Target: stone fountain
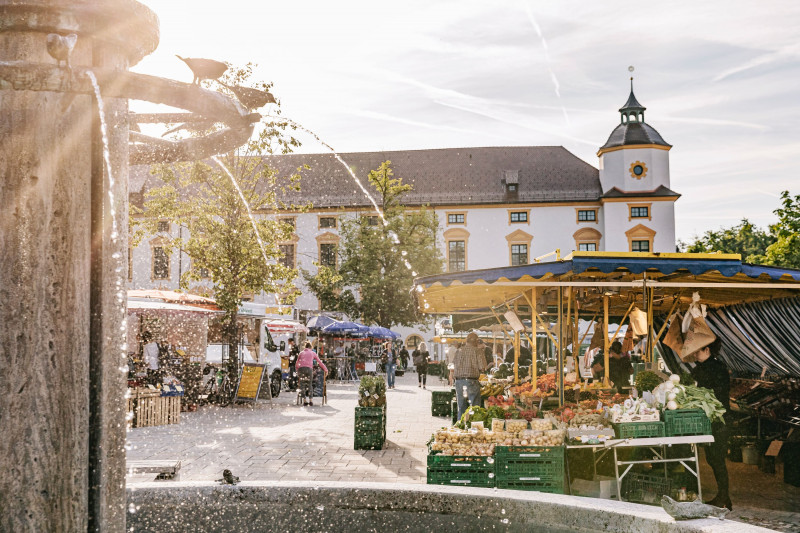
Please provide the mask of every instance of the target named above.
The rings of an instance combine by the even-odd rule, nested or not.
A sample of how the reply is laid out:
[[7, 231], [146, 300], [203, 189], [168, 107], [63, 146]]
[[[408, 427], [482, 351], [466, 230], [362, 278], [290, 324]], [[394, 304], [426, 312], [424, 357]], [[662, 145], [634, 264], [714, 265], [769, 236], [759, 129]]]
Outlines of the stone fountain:
[[[156, 49], [159, 37], [157, 16], [134, 0], [0, 0], [0, 299], [0, 502], [0, 531], [123, 531], [125, 527], [125, 379], [124, 340], [128, 165], [200, 159], [245, 144], [261, 116], [250, 113], [235, 100], [194, 85], [128, 72], [128, 68]], [[187, 122], [187, 118], [225, 123], [224, 129], [205, 137], [170, 142], [129, 131], [130, 122]], [[130, 98], [164, 103], [193, 113], [133, 116], [127, 111]], [[52, 45], [71, 33], [78, 37], [66, 61], [57, 61]], [[110, 168], [106, 168], [99, 110], [101, 102], [105, 113]], [[89, 71], [97, 78], [102, 102], [96, 99]]]

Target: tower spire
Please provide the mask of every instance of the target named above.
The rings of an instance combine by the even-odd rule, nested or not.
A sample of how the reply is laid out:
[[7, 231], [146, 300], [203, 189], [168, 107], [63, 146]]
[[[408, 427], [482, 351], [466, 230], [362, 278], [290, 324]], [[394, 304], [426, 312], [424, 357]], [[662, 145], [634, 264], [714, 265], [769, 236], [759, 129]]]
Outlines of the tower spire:
[[619, 109], [621, 116], [621, 123], [639, 122], [644, 123], [644, 112], [646, 108], [639, 103], [634, 95], [633, 86], [633, 75], [630, 78], [630, 93], [628, 99], [622, 108]]

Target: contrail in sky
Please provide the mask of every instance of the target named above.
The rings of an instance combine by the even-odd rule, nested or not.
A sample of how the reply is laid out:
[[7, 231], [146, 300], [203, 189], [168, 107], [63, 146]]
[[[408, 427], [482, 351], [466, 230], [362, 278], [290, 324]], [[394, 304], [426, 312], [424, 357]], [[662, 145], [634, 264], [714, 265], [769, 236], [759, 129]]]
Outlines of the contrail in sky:
[[[555, 94], [561, 102], [560, 87], [559, 82], [551, 66], [547, 42], [543, 35], [542, 31], [535, 18], [529, 4], [524, 3], [526, 13], [531, 23], [538, 35], [541, 41], [545, 56], [546, 64], [552, 81], [554, 86]], [[566, 109], [562, 104], [561, 109], [568, 126], [570, 123], [569, 117]]]

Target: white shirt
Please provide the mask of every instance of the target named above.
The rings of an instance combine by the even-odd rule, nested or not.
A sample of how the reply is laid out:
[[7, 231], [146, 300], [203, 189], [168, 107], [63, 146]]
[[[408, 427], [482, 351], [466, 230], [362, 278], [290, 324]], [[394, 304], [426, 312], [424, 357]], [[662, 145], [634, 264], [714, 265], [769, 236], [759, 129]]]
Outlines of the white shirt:
[[159, 370], [159, 350], [157, 342], [150, 342], [144, 346], [144, 359], [148, 366], [149, 370]]

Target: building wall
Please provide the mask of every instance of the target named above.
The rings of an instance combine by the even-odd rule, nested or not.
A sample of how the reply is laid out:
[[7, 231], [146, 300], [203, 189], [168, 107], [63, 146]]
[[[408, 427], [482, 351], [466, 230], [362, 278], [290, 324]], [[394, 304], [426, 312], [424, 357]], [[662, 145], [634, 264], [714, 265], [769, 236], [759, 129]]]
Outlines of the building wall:
[[[604, 153], [600, 156], [599, 176], [604, 193], [615, 187], [623, 191], [653, 191], [661, 185], [670, 188], [669, 159], [669, 151], [664, 149], [626, 147], [626, 148]], [[631, 166], [636, 162], [643, 162], [648, 170], [644, 178], [638, 179], [632, 177], [630, 173]]]
[[[674, 200], [659, 200], [653, 198], [641, 201], [606, 201], [603, 207], [604, 221], [605, 251], [630, 251], [629, 237], [626, 233], [641, 225], [654, 232], [651, 251], [656, 252], [675, 252], [675, 245]], [[630, 218], [630, 208], [632, 206], [648, 206], [651, 215], [650, 219], [644, 218]], [[643, 239], [646, 232], [638, 232], [637, 239]]]

